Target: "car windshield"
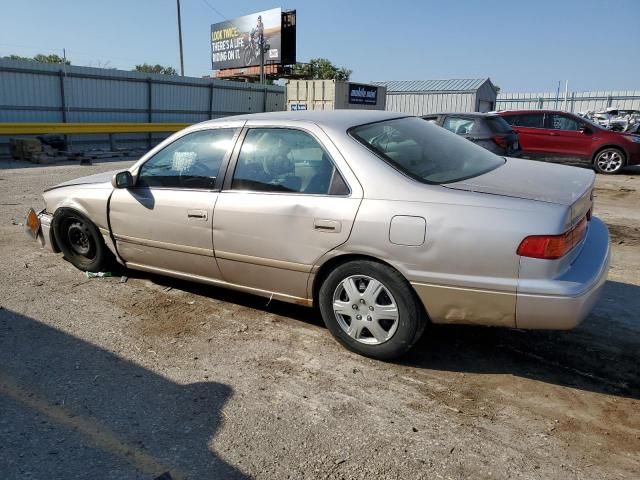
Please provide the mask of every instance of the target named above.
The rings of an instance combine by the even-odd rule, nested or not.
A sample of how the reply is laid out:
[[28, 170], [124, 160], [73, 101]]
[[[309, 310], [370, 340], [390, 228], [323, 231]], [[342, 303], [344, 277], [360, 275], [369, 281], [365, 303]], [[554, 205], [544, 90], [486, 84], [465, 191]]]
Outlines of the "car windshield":
[[357, 140], [395, 168], [417, 180], [427, 183], [438, 184], [455, 182], [481, 175], [504, 164], [505, 160], [459, 136], [419, 118], [406, 117], [369, 124], [351, 128], [349, 133]]
[[596, 127], [600, 128], [602, 126], [595, 121], [585, 116], [586, 117], [580, 117], [580, 121], [582, 121]]

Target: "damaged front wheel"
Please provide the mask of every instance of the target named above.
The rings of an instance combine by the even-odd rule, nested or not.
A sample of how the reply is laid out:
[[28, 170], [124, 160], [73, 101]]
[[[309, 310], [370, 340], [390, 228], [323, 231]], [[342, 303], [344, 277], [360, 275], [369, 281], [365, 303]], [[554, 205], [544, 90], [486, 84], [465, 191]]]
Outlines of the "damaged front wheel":
[[53, 216], [53, 228], [56, 241], [65, 258], [80, 270], [92, 272], [107, 271], [113, 262], [113, 256], [107, 247], [97, 227], [87, 218], [73, 210], [67, 209], [62, 209]]

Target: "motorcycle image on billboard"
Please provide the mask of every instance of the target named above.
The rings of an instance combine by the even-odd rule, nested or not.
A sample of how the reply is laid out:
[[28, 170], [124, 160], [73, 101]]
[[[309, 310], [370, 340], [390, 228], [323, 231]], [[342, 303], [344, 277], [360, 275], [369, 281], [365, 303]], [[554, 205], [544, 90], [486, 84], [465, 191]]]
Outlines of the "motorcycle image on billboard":
[[260, 64], [260, 42], [262, 36], [265, 47], [265, 55], [264, 60], [265, 64], [279, 64], [282, 60], [281, 44], [282, 40], [282, 13], [281, 8], [275, 8], [211, 25], [212, 70], [217, 70], [231, 68], [241, 68], [251, 66], [256, 66]]

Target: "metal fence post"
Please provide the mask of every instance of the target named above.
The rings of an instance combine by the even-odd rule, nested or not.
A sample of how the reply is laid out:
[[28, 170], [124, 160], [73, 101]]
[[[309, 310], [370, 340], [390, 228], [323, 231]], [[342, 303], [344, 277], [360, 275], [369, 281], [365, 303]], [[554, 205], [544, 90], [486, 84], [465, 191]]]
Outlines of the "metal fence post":
[[[152, 79], [147, 77], [148, 93], [148, 112], [147, 119], [148, 123], [152, 123], [152, 112], [153, 114], [152, 107]], [[150, 150], [152, 146], [152, 134], [150, 131], [147, 136], [147, 141], [148, 149]]]
[[[61, 97], [62, 122], [67, 123], [66, 99], [64, 75], [64, 71], [61, 69], [59, 72], [60, 91]], [[68, 148], [68, 136], [65, 134], [63, 137], [67, 150]]]
[[263, 110], [261, 111], [266, 112], [267, 110], [267, 88], [265, 84], [263, 87]]
[[213, 83], [210, 84], [209, 93], [209, 119], [213, 119], [213, 99], [214, 87]]
[[59, 72], [60, 89], [61, 97], [62, 119], [62, 123], [67, 123], [66, 100], [65, 90], [64, 73], [62, 69]]

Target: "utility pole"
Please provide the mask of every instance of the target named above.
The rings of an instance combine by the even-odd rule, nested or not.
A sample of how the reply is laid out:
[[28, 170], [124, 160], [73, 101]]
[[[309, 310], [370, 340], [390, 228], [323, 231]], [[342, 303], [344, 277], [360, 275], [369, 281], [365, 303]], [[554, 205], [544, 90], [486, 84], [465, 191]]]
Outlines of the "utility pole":
[[182, 34], [181, 21], [181, 15], [180, 0], [176, 0], [177, 2], [177, 12], [178, 30], [179, 42], [180, 64], [180, 68], [181, 76], [184, 76], [184, 72], [183, 51]]

